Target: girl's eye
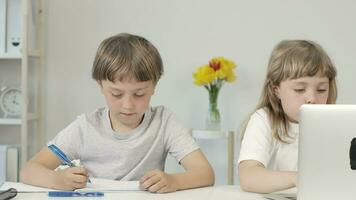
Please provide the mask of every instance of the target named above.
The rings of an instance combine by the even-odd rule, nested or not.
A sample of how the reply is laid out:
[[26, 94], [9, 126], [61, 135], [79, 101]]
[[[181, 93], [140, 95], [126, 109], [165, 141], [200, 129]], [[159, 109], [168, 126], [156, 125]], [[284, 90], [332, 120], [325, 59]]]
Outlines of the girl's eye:
[[317, 90], [319, 93], [323, 93], [327, 91], [327, 89], [319, 89]]
[[301, 93], [305, 91], [305, 89], [294, 89], [295, 92]]

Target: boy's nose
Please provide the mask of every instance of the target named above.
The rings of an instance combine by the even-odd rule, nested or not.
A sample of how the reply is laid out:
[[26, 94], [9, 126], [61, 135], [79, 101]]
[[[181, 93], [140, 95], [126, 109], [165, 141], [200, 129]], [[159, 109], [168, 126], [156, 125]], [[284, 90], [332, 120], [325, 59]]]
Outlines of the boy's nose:
[[131, 97], [128, 97], [123, 99], [123, 105], [122, 103], [123, 108], [130, 109], [133, 107], [133, 103]]

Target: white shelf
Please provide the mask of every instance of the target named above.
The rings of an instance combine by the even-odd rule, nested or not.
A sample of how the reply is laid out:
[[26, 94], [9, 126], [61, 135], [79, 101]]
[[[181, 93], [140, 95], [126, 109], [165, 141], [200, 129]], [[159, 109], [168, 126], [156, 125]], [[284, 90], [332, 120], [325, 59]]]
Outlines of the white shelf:
[[[0, 125], [20, 125], [22, 124], [21, 119], [22, 118], [0, 118]], [[37, 120], [38, 119], [38, 115], [34, 113], [28, 113], [28, 115], [27, 120], [29, 121], [33, 120]]]
[[[0, 59], [22, 59], [22, 57], [21, 53], [5, 53], [0, 54]], [[28, 52], [28, 56], [33, 57], [40, 57], [40, 51], [36, 49], [32, 49], [34, 50], [29, 50]]]
[[[15, 141], [17, 143], [21, 146], [21, 165], [24, 165], [31, 152], [29, 147], [40, 147], [43, 142], [43, 137], [41, 129], [42, 125], [41, 110], [41, 101], [42, 82], [41, 77], [44, 60], [42, 55], [43, 47], [44, 29], [43, 0], [22, 0], [20, 1], [13, 1], [17, 4], [12, 4], [13, 11], [9, 9], [5, 17], [5, 22], [17, 27], [19, 29], [13, 30], [7, 30], [9, 25], [5, 26], [5, 32], [10, 35], [13, 34], [17, 37], [21, 38], [21, 45], [20, 50], [16, 50], [12, 46], [0, 45], [3, 47], [1, 52], [6, 52], [4, 53], [0, 53], [0, 62], [7, 61], [17, 61], [15, 62], [10, 62], [6, 65], [17, 67], [20, 67], [20, 73], [15, 75], [21, 79], [17, 83], [19, 82], [22, 95], [21, 100], [22, 111], [21, 115], [16, 118], [5, 118], [0, 113], [0, 133], [3, 132], [2, 128], [7, 125], [19, 126], [21, 131], [14, 130], [15, 135], [18, 131], [20, 134], [20, 139]], [[37, 141], [31, 141], [29, 137], [37, 139]], [[5, 7], [10, 0], [5, 0]], [[33, 102], [29, 105], [23, 102], [29, 102], [29, 101]], [[4, 73], [4, 72], [0, 66], [0, 73]], [[33, 63], [32, 59], [38, 59]], [[11, 73], [15, 70], [11, 69]], [[33, 131], [34, 135], [30, 135]]]
[[21, 123], [21, 119], [19, 118], [0, 118], [0, 124], [3, 125], [20, 125]]
[[21, 59], [22, 57], [23, 56], [19, 53], [6, 53], [4, 54], [0, 54], [0, 59]]

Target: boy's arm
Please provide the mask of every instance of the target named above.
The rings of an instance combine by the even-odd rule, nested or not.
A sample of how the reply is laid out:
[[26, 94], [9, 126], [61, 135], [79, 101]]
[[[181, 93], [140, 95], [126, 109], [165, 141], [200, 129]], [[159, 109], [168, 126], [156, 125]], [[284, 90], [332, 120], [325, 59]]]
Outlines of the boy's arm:
[[25, 164], [20, 174], [20, 178], [23, 183], [44, 187], [56, 189], [72, 190], [77, 188], [81, 188], [85, 187], [86, 183], [87, 173], [85, 169], [81, 167], [76, 167], [68, 168], [64, 170], [60, 171], [55, 171], [53, 170], [61, 164], [58, 158], [46, 147], [45, 147], [30, 160]]
[[270, 170], [265, 168], [263, 164], [257, 161], [253, 160], [247, 160], [240, 162], [238, 170], [239, 170], [240, 184], [241, 188], [245, 191], [249, 192], [264, 193], [269, 193], [290, 188], [296, 186], [297, 173], [290, 171], [276, 171]]
[[182, 173], [172, 174], [174, 181], [177, 185], [177, 190], [179, 190], [200, 187], [205, 186], [209, 186], [213, 185], [215, 181], [214, 172], [211, 166], [206, 158], [202, 152], [198, 149], [190, 153], [186, 156], [180, 161], [182, 166], [183, 166], [186, 171]]
[[161, 171], [157, 170], [151, 171], [146, 173], [140, 180], [140, 187], [151, 192], [163, 193], [168, 192], [172, 192], [178, 190], [200, 187], [214, 185], [214, 174], [213, 170], [208, 161], [200, 150], [195, 150], [184, 157], [181, 161], [182, 166], [184, 167], [186, 171], [182, 173], [171, 174], [167, 174]]

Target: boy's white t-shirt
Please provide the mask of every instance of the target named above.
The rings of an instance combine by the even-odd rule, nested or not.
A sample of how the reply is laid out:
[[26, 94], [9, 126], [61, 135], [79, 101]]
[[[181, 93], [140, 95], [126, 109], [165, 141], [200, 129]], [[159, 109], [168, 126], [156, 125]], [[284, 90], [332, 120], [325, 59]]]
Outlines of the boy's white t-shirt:
[[240, 154], [238, 160], [238, 165], [241, 161], [248, 160], [255, 160], [260, 162], [267, 168], [272, 170], [285, 171], [297, 171], [298, 152], [299, 125], [295, 123], [290, 123], [290, 128], [288, 133], [293, 139], [288, 138], [288, 144], [280, 142], [273, 138], [271, 132], [271, 128], [268, 117], [267, 112], [263, 109], [259, 109], [251, 116], [246, 128], [246, 129], [241, 145]]
[[155, 169], [164, 170], [164, 166], [167, 153], [170, 153], [178, 162], [188, 154], [199, 148], [187, 129], [174, 117], [172, 112], [163, 106], [150, 107], [145, 113], [142, 123], [136, 128], [128, 133], [123, 133], [115, 132], [112, 128], [109, 117], [109, 110], [105, 108], [98, 109], [90, 114], [85, 114], [78, 116], [76, 120], [56, 135], [56, 137], [47, 144], [54, 144], [57, 146], [67, 155], [72, 159], [79, 159], [86, 169], [91, 177], [121, 180], [138, 180], [147, 172]]

